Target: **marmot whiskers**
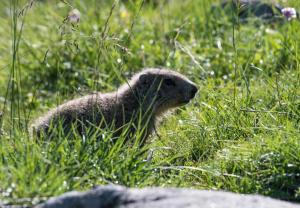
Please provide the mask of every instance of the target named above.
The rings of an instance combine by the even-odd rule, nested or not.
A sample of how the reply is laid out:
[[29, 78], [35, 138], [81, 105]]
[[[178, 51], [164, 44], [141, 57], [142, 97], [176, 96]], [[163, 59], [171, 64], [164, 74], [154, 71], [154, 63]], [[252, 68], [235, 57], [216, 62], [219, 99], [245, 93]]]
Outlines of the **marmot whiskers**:
[[164, 112], [172, 108], [186, 104], [194, 97], [198, 90], [194, 83], [181, 74], [170, 70], [150, 68], [144, 70], [139, 73], [135, 74], [129, 82], [120, 87], [117, 91], [104, 94], [100, 93], [96, 93], [69, 101], [53, 109], [40, 118], [35, 121], [32, 126], [33, 131], [39, 135], [44, 134], [49, 137], [53, 129], [57, 128], [59, 124], [63, 127], [65, 133], [70, 133], [72, 126], [76, 125], [76, 129], [80, 134], [84, 134], [86, 128], [94, 126], [99, 128], [112, 127], [116, 130], [116, 136], [122, 132], [123, 127], [130, 123], [130, 129], [133, 134], [139, 127], [144, 128], [143, 139], [144, 141], [153, 130], [156, 119]]

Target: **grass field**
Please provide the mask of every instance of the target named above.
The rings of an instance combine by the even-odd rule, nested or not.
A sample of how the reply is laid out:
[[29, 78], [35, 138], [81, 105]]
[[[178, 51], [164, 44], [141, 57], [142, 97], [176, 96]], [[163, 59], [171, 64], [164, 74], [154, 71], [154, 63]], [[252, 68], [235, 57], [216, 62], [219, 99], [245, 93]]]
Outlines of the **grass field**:
[[[6, 203], [27, 205], [36, 204], [52, 196], [71, 190], [85, 190], [97, 185], [113, 183], [133, 187], [155, 186], [223, 190], [241, 193], [256, 193], [285, 200], [300, 202], [300, 33], [300, 22], [295, 20], [282, 23], [266, 24], [252, 18], [248, 23], [240, 23], [235, 13], [211, 13], [211, 4], [218, 4], [218, 0], [122, 1], [103, 0], [43, 1], [8, 0], [0, 2], [0, 105], [1, 109], [0, 158], [0, 199]], [[168, 67], [183, 73], [197, 84], [200, 90], [193, 102], [166, 116], [158, 131], [159, 135], [152, 135], [147, 145], [141, 149], [136, 145], [122, 144], [122, 137], [114, 144], [110, 143], [111, 133], [103, 131], [103, 141], [97, 141], [95, 137], [71, 140], [61, 135], [52, 140], [31, 138], [27, 132], [30, 121], [49, 109], [64, 101], [96, 90], [104, 92], [114, 90], [133, 74], [144, 67]], [[80, 24], [71, 24], [63, 20], [74, 7], [81, 12]], [[300, 0], [282, 1], [283, 6], [291, 6], [300, 9]], [[139, 139], [137, 134], [132, 140]]]

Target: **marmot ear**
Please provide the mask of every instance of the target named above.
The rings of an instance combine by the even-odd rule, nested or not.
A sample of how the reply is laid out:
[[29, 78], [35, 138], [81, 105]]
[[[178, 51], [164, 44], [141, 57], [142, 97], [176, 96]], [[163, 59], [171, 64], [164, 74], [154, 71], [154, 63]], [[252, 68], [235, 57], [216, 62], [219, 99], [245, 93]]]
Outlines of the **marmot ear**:
[[148, 85], [150, 82], [149, 75], [145, 74], [141, 74], [139, 77], [139, 82], [143, 85]]

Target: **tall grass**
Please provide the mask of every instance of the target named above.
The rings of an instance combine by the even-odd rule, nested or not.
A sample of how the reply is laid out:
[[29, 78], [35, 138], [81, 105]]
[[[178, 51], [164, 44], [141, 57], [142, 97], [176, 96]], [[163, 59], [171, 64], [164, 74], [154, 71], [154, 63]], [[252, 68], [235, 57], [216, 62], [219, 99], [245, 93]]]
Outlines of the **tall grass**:
[[[85, 190], [97, 185], [112, 183], [133, 187], [156, 186], [167, 186], [219, 189], [241, 193], [257, 193], [286, 200], [299, 201], [300, 147], [299, 139], [300, 133], [300, 99], [299, 36], [300, 23], [295, 21], [269, 25], [250, 21], [245, 25], [236, 20], [236, 12], [228, 14], [222, 9], [216, 16], [209, 7], [220, 2], [199, 0], [175, 1], [92, 1], [88, 3], [81, 1], [59, 2], [11, 0], [0, 2], [0, 87], [0, 100], [4, 114], [1, 120], [0, 157], [0, 198], [7, 204], [32, 205], [69, 190]], [[125, 143], [126, 131], [118, 138], [114, 138], [112, 129], [95, 129], [88, 138], [76, 134], [73, 139], [64, 134], [61, 128], [57, 128], [55, 139], [29, 137], [26, 130], [30, 121], [45, 111], [68, 99], [96, 90], [104, 92], [114, 90], [136, 71], [149, 66], [175, 68], [192, 79], [201, 90], [192, 103], [174, 112], [158, 128], [159, 136], [153, 135], [146, 147], [140, 148], [138, 142], [141, 138], [143, 127], [133, 136], [131, 143]], [[74, 7], [82, 13], [80, 23], [76, 26], [66, 22], [62, 24], [68, 13]], [[299, 1], [289, 1], [290, 6], [300, 8]]]

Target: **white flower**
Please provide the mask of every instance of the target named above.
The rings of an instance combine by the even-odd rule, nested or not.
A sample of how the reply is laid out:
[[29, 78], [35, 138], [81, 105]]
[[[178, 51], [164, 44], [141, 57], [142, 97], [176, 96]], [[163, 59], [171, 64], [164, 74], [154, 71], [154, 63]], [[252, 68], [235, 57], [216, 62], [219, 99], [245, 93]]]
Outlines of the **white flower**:
[[74, 9], [73, 10], [69, 12], [68, 17], [69, 22], [74, 23], [78, 23], [80, 21], [80, 17], [81, 15], [79, 11], [80, 10]]
[[281, 11], [281, 12], [289, 21], [294, 18], [297, 18], [297, 13], [295, 9], [296, 8], [286, 7], [288, 8], [283, 8]]

